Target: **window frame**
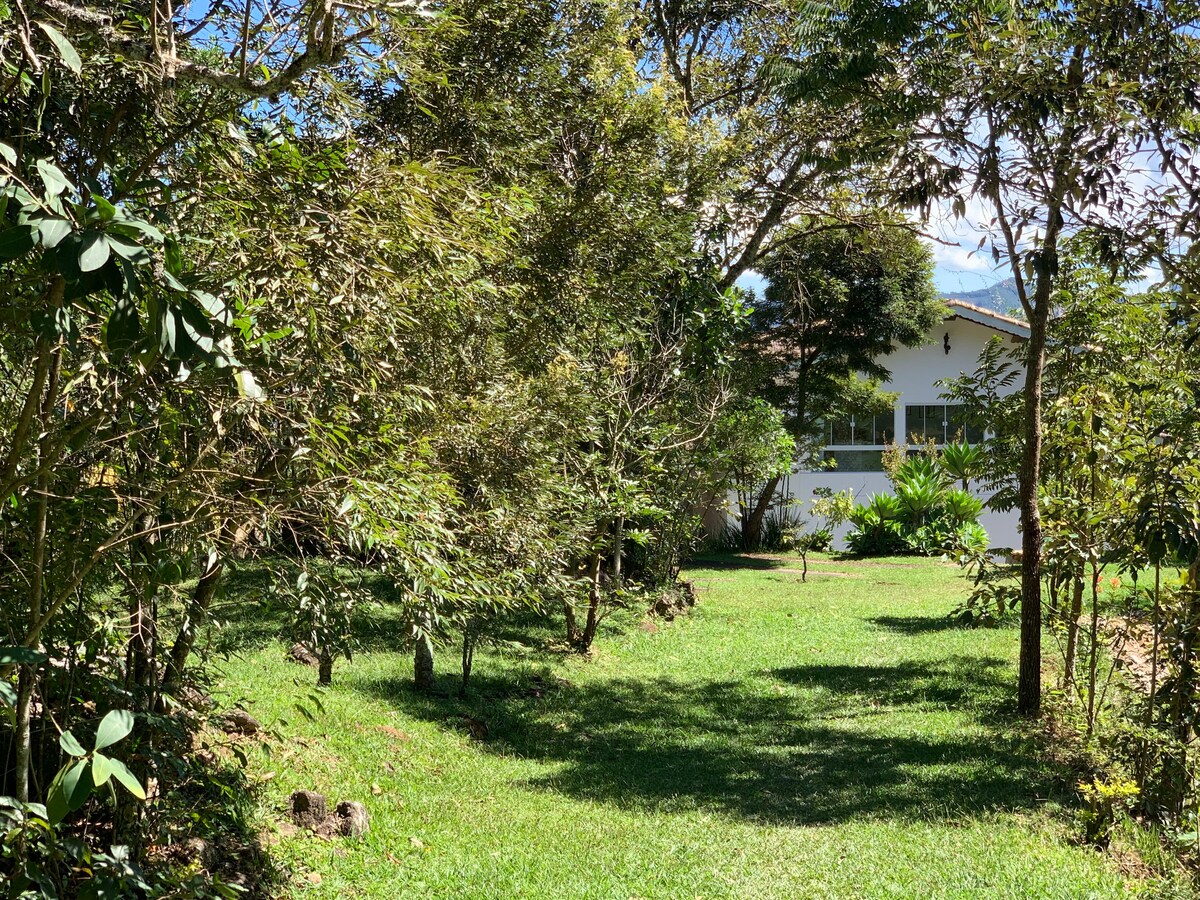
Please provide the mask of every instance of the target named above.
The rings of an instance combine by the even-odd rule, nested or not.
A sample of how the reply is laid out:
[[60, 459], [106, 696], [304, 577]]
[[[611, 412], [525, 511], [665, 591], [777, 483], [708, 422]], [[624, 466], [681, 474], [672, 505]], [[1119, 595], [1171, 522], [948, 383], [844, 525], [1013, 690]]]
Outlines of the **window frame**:
[[[832, 453], [835, 460], [838, 453], [878, 453], [881, 458], [877, 467], [848, 469], [839, 467], [833, 471], [860, 473], [883, 473], [882, 453], [889, 444], [896, 441], [896, 408], [892, 407], [889, 411], [871, 416], [870, 424], [872, 443], [856, 443], [858, 426], [857, 417], [853, 414], [845, 418], [850, 422], [849, 442], [834, 442], [834, 430], [838, 423], [833, 420], [827, 420], [824, 424], [824, 442], [820, 451], [821, 459], [826, 462]], [[881, 436], [884, 440], [878, 441]]]
[[[973, 445], [982, 443], [989, 439], [990, 435], [987, 429], [982, 429], [974, 436], [968, 434], [966, 425], [953, 422], [949, 409], [962, 409], [965, 404], [911, 402], [902, 403], [905, 427], [904, 432], [906, 444], [911, 445], [910, 439], [912, 434], [919, 433], [924, 441], [929, 437], [927, 425], [927, 411], [931, 408], [942, 408], [941, 434], [940, 438], [935, 436], [935, 446], [944, 447], [953, 440], [952, 427], [961, 427], [963, 431], [963, 439]], [[922, 408], [922, 426], [919, 431], [910, 426], [910, 409]]]

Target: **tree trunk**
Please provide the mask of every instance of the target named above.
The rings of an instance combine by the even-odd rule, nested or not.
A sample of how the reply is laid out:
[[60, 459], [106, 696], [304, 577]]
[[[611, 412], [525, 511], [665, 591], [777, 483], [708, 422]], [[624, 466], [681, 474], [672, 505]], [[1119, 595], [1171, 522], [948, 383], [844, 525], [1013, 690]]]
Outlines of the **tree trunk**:
[[614, 523], [614, 530], [611, 562], [611, 576], [613, 587], [618, 589], [621, 585], [623, 572], [623, 548], [625, 528], [625, 516], [618, 516]]
[[[1020, 499], [1020, 521], [1022, 532], [1022, 580], [1019, 675], [1017, 711], [1027, 716], [1037, 716], [1040, 712], [1041, 690], [1041, 580], [1042, 532], [1038, 502], [1042, 433], [1041, 404], [1046, 335], [1049, 307], [1048, 300], [1033, 307], [1031, 314], [1026, 377], [1024, 389], [1025, 434], [1019, 483]], [[1042, 275], [1039, 282], [1048, 276]]]
[[165, 664], [162, 679], [162, 690], [168, 692], [176, 689], [180, 686], [184, 669], [194, 645], [200, 625], [204, 622], [219, 585], [225, 562], [227, 550], [224, 543], [220, 543], [209, 559], [205, 570], [194, 589], [187, 613]]
[[159, 587], [155, 558], [157, 538], [153, 531], [158, 524], [157, 516], [147, 515], [142, 518], [140, 530], [146, 533], [132, 541], [129, 548], [131, 577], [129, 601], [129, 628], [127, 685], [139, 709], [147, 710], [154, 709], [154, 682], [152, 677], [156, 639], [155, 600]]
[[1082, 613], [1083, 581], [1081, 576], [1073, 580], [1071, 598], [1067, 614], [1067, 638], [1065, 656], [1063, 685], [1064, 689], [1073, 688], [1075, 684], [1079, 619]]
[[332, 679], [332, 674], [333, 658], [332, 654], [327, 647], [322, 647], [319, 652], [318, 657], [318, 686], [330, 686]]
[[1158, 661], [1160, 650], [1161, 616], [1161, 563], [1155, 562], [1155, 582], [1154, 587], [1152, 624], [1153, 634], [1151, 660], [1151, 672], [1149, 696], [1145, 721], [1146, 726], [1153, 725], [1159, 678]]
[[1192, 561], [1181, 594], [1181, 620], [1178, 627], [1178, 675], [1172, 688], [1169, 725], [1175, 735], [1175, 745], [1164, 762], [1164, 784], [1168, 793], [1166, 801], [1177, 817], [1183, 814], [1190, 787], [1190, 776], [1188, 770], [1188, 748], [1192, 735], [1192, 726], [1189, 712], [1196, 689], [1196, 672], [1194, 654], [1197, 626], [1197, 589], [1200, 576], [1200, 557]]
[[574, 605], [569, 595], [563, 602], [567, 641], [573, 646], [577, 644], [581, 638], [581, 634], [576, 614]]
[[29, 778], [32, 758], [31, 745], [31, 703], [36, 681], [36, 667], [29, 665], [21, 665], [19, 669], [17, 702], [15, 711], [16, 719], [15, 750], [16, 757], [15, 778], [15, 796], [19, 803], [28, 803], [30, 799]]
[[1062, 586], [1061, 574], [1057, 566], [1049, 575], [1047, 587], [1048, 591], [1047, 608], [1047, 616], [1052, 619], [1058, 615], [1059, 607], [1058, 599]]
[[1088, 683], [1087, 694], [1087, 722], [1086, 735], [1090, 738], [1094, 730], [1097, 713], [1097, 680], [1099, 624], [1098, 583], [1100, 574], [1095, 564], [1093, 564], [1091, 573], [1091, 613], [1089, 631]]
[[744, 517], [742, 523], [742, 547], [744, 551], [750, 552], [758, 550], [761, 545], [762, 531], [764, 520], [781, 482], [782, 478], [777, 476], [769, 481], [759, 495], [749, 513], [749, 517]]
[[461, 697], [466, 695], [473, 666], [473, 658], [476, 640], [475, 629], [469, 624], [463, 627], [463, 640], [461, 662], [461, 672], [462, 676], [459, 693]]
[[598, 628], [600, 604], [602, 598], [601, 581], [602, 556], [598, 552], [593, 555], [590, 572], [589, 602], [585, 625], [579, 640], [577, 649], [584, 654], [589, 652], [595, 637]]
[[415, 644], [414, 651], [414, 686], [421, 691], [432, 691], [434, 687], [434, 662], [432, 638], [430, 633], [432, 628], [432, 617], [428, 611], [422, 611], [418, 617], [418, 623], [414, 631]]
[[[40, 408], [42, 435], [38, 443], [38, 474], [36, 482], [37, 492], [32, 540], [31, 585], [28, 612], [29, 632], [34, 633], [42, 616], [46, 574], [46, 549], [49, 507], [50, 481], [50, 421], [57, 399], [62, 350], [56, 347], [51, 354], [46, 392]], [[32, 757], [31, 713], [32, 699], [37, 683], [37, 667], [25, 665], [20, 668], [15, 728], [16, 782], [15, 791], [18, 802], [29, 803], [29, 780]], [[56, 306], [62, 297], [61, 285], [53, 298]]]

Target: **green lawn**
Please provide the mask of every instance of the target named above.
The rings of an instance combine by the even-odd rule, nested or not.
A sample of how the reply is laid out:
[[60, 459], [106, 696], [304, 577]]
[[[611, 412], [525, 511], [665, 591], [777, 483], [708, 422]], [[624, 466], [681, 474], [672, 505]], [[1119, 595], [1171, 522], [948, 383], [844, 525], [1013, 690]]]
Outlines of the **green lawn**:
[[[1062, 779], [1034, 760], [1011, 718], [1016, 648], [1015, 630], [960, 630], [945, 617], [966, 589], [956, 569], [940, 563], [908, 560], [850, 561], [820, 558], [803, 585], [793, 561], [696, 564], [688, 574], [701, 589], [701, 602], [692, 615], [651, 630], [628, 616], [602, 631], [595, 660], [559, 657], [516, 643], [480, 655], [472, 696], [461, 702], [447, 673], [445, 699], [420, 698], [409, 690], [410, 660], [387, 649], [394, 637], [382, 628], [352, 664], [340, 664], [315, 722], [298, 715], [291, 706], [311, 692], [312, 672], [287, 661], [266, 628], [234, 630], [255, 640], [225, 665], [225, 703], [241, 697], [264, 723], [287, 719], [272, 757], [252, 757], [255, 773], [266, 777], [265, 811], [281, 821], [285, 798], [300, 787], [367, 803], [372, 831], [361, 840], [328, 842], [305, 836], [279, 837], [274, 853], [294, 874], [285, 891], [304, 897], [634, 898], [1117, 897], [1136, 890], [1102, 854], [1067, 843], [1053, 809]], [[474, 741], [458, 717], [464, 713], [488, 723], [488, 738]], [[438, 662], [450, 673], [455, 659], [449, 649]]]

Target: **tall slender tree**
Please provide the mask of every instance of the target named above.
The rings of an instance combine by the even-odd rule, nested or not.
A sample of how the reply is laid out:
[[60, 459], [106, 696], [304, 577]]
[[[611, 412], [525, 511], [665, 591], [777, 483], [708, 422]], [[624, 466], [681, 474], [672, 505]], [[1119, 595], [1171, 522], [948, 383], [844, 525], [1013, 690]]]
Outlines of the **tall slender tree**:
[[893, 130], [881, 136], [894, 143], [894, 200], [927, 215], [939, 204], [985, 230], [979, 248], [1009, 270], [1030, 328], [1024, 387], [1024, 431], [1019, 483], [1022, 553], [1021, 654], [1017, 707], [1031, 716], [1040, 710], [1042, 537], [1038, 504], [1042, 436], [1041, 405], [1048, 321], [1052, 315], [1060, 245], [1065, 236], [1086, 226], [1109, 230], [1136, 210], [1146, 195], [1128, 175], [1137, 168], [1137, 129], [1128, 109], [1128, 87], [1117, 64], [1120, 48], [1140, 48], [1145, 38], [1130, 25], [1125, 5], [1088, 0], [1080, 3], [902, 4], [882, 10], [875, 4], [852, 2], [831, 23], [822, 55], [840, 63], [819, 74], [801, 60], [787, 89], [798, 97], [839, 97], [837, 86], [854, 75], [854, 103], [876, 123], [892, 123]]

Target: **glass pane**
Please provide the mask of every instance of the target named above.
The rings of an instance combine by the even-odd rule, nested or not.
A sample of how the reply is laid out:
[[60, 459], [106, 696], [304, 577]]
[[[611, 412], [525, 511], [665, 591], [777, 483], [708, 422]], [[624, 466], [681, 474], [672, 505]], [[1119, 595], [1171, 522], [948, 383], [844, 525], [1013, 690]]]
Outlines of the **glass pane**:
[[963, 407], [960, 405], [947, 405], [948, 437], [948, 442], [955, 442], [961, 440], [966, 440], [966, 426], [962, 419], [962, 413]]
[[924, 433], [924, 406], [906, 406], [905, 427], [905, 432], [904, 437], [906, 441], [911, 439], [915, 435], [919, 440]]
[[840, 445], [851, 444], [853, 439], [853, 430], [851, 424], [851, 419], [848, 417], [843, 419], [833, 420], [830, 424], [831, 433], [829, 443], [833, 445]]
[[882, 459], [882, 450], [826, 450], [823, 455], [825, 460], [834, 460], [836, 464], [836, 471], [851, 472], [883, 472]]
[[983, 429], [964, 421], [964, 405], [950, 405], [947, 407], [949, 424], [948, 431], [948, 436], [951, 441], [962, 439], [973, 445], [982, 442], [985, 438]]
[[895, 439], [894, 427], [895, 425], [895, 417], [894, 413], [890, 412], [874, 417], [875, 444], [880, 445], [894, 443]]
[[869, 446], [874, 444], [874, 427], [872, 417], [856, 417], [855, 439], [854, 444], [860, 446]]
[[945, 443], [946, 425], [946, 409], [945, 405], [926, 405], [925, 410], [925, 439], [933, 438], [938, 444]]

